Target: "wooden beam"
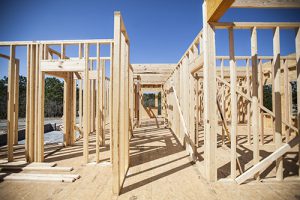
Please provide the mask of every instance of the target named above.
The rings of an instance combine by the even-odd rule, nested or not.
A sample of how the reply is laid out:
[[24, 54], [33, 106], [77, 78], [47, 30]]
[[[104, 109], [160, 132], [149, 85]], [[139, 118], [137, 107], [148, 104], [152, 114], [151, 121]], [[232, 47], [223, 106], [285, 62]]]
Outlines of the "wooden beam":
[[121, 65], [120, 61], [121, 51], [121, 16], [119, 12], [115, 12], [114, 17], [114, 35], [113, 60], [112, 73], [113, 79], [111, 83], [112, 84], [111, 113], [112, 116], [111, 121], [112, 150], [113, 156], [112, 163], [113, 181], [112, 185], [113, 185], [113, 194], [119, 194], [120, 190], [120, 156], [119, 152], [120, 140], [119, 118], [120, 114], [120, 69]]
[[231, 7], [232, 8], [300, 8], [300, 1], [298, 0], [235, 0]]
[[[257, 29], [252, 27], [251, 32], [251, 42], [252, 70], [252, 107], [251, 105], [252, 113], [252, 124], [253, 144], [253, 163], [256, 164], [259, 162], [259, 131], [258, 122], [259, 118], [258, 99], [258, 72], [257, 53], [258, 55], [257, 46]], [[256, 174], [257, 179], [259, 174]]]
[[18, 143], [18, 127], [19, 109], [19, 60], [16, 59], [15, 62], [15, 72], [14, 77], [15, 75], [14, 92], [14, 103], [15, 107], [14, 112], [14, 131], [13, 140], [14, 145], [17, 145]]
[[102, 97], [101, 99], [102, 91], [101, 78], [100, 57], [100, 46], [101, 45], [97, 44], [96, 49], [96, 53], [97, 61], [96, 59], [97, 71], [97, 86], [98, 92], [97, 90], [96, 107], [96, 163], [99, 163], [100, 159], [99, 157], [100, 149], [100, 134], [102, 126], [101, 119], [101, 114], [102, 108], [101, 110], [101, 105]]
[[89, 44], [84, 43], [84, 49], [85, 55], [84, 53], [85, 61], [85, 72], [84, 87], [83, 109], [84, 115], [83, 113], [84, 118], [83, 127], [84, 131], [83, 135], [84, 139], [83, 140], [83, 161], [86, 165], [89, 161], [89, 152], [88, 147], [89, 149], [89, 125], [88, 125], [90, 122], [90, 107], [89, 98], [90, 82], [88, 76], [89, 78]]
[[8, 154], [7, 152], [8, 157], [8, 161], [13, 161], [13, 145], [14, 125], [14, 92], [15, 86], [14, 88], [15, 82], [15, 46], [11, 45], [10, 48], [10, 56], [8, 72], [8, 89], [7, 91], [8, 95], [7, 112], [7, 148]]
[[60, 59], [62, 60], [42, 60], [41, 63], [41, 70], [45, 72], [83, 72], [84, 70], [85, 63], [84, 59], [72, 60], [66, 60]]
[[231, 138], [230, 143], [231, 141], [231, 178], [234, 179], [236, 178], [236, 167], [237, 163], [236, 161], [237, 157], [236, 153], [236, 149], [237, 143], [236, 145], [237, 129], [237, 103], [236, 84], [237, 84], [236, 79], [236, 65], [234, 55], [234, 37], [233, 30], [231, 27], [229, 30], [228, 28], [229, 34], [229, 47], [230, 53], [229, 51], [230, 57], [230, 85], [231, 103], [230, 101], [231, 107]]
[[30, 50], [31, 46], [29, 45], [27, 45], [27, 75], [26, 92], [26, 122], [25, 139], [25, 153], [26, 161], [29, 162], [29, 140], [30, 118], [30, 84], [31, 80], [30, 57]]
[[[250, 102], [247, 102], [247, 136], [248, 144], [251, 144], [251, 109], [250, 111], [251, 107], [251, 106]], [[250, 96], [250, 91], [251, 87], [250, 82], [250, 70], [249, 59], [247, 59], [246, 62], [246, 82], [247, 92], [247, 96]]]
[[[275, 142], [276, 148], [279, 148], [282, 144], [282, 120], [281, 105], [281, 101], [280, 84], [281, 86], [280, 77], [280, 73], [281, 75], [280, 68], [280, 44], [279, 27], [278, 27], [274, 29], [273, 42], [273, 54], [274, 58], [273, 59], [273, 63], [274, 75], [273, 73], [274, 81], [274, 95], [275, 102], [274, 106], [275, 122]], [[276, 161], [276, 178], [280, 180], [284, 179], [283, 178], [283, 161], [282, 157], [279, 157]]]
[[207, 15], [206, 17], [207, 21], [212, 22], [218, 21], [225, 13], [230, 7], [234, 2], [234, 0], [206, 0], [207, 8]]
[[[300, 28], [296, 29], [295, 45], [296, 49], [296, 61], [297, 79], [297, 103], [298, 107], [297, 112], [297, 119], [298, 135], [300, 132], [299, 133], [300, 125], [300, 86], [299, 88], [300, 84]], [[300, 176], [300, 141], [299, 143], [298, 160], [298, 176]]]
[[204, 79], [203, 83], [204, 95], [204, 120], [205, 142], [205, 151], [204, 149], [206, 159], [205, 164], [205, 168], [206, 176], [208, 181], [216, 181], [217, 179], [216, 157], [217, 139], [216, 129], [217, 125], [217, 120], [216, 109], [217, 111], [216, 102], [216, 77], [215, 42], [215, 30], [211, 25], [207, 23], [207, 9], [206, 2], [204, 2], [203, 7], [203, 21], [204, 29], [203, 27], [204, 61]]

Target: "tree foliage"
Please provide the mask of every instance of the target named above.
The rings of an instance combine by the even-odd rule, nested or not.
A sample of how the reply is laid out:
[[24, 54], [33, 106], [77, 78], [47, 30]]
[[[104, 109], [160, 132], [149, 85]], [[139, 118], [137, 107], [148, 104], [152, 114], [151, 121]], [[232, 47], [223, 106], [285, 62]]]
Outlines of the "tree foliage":
[[[63, 114], [63, 86], [64, 86], [63, 82], [56, 78], [52, 77], [47, 77], [45, 80], [45, 117], [61, 117]], [[19, 117], [23, 119], [26, 115], [26, 90], [27, 78], [23, 76], [19, 76]], [[7, 117], [7, 87], [8, 79], [9, 78], [5, 77], [1, 79], [0, 80], [0, 119], [6, 119]]]

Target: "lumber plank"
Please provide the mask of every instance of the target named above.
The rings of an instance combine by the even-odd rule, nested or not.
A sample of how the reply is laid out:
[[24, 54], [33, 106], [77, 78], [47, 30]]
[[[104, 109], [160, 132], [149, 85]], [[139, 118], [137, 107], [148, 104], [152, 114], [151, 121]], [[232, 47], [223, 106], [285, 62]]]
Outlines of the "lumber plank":
[[[273, 69], [274, 89], [274, 98], [275, 102], [274, 106], [275, 122], [275, 141], [276, 149], [280, 147], [282, 143], [282, 123], [281, 100], [280, 83], [281, 85], [280, 78], [280, 73], [281, 75], [280, 68], [280, 44], [279, 27], [274, 28], [273, 43], [273, 56], [274, 56], [272, 64]], [[279, 157], [276, 161], [276, 178], [280, 180], [284, 179], [283, 178], [283, 162], [282, 157]]]
[[206, 15], [207, 21], [213, 22], [211, 21], [217, 21], [221, 18], [234, 2], [234, 0], [208, 0], [207, 2], [206, 0], [207, 8], [207, 17]]
[[231, 178], [234, 179], [236, 178], [236, 165], [237, 165], [236, 161], [237, 157], [236, 153], [236, 149], [237, 143], [236, 145], [237, 129], [237, 103], [236, 86], [237, 82], [236, 71], [236, 65], [234, 55], [234, 35], [233, 30], [234, 29], [230, 28], [228, 29], [229, 35], [229, 47], [230, 53], [229, 51], [230, 59], [230, 83], [231, 103], [231, 153]]
[[215, 42], [215, 31], [213, 27], [207, 22], [207, 17], [206, 15], [207, 11], [206, 2], [204, 2], [203, 7], [203, 32], [204, 68], [204, 78], [203, 82], [204, 98], [204, 120], [205, 142], [205, 156], [206, 160], [205, 165], [205, 169], [207, 180], [213, 182], [217, 180], [216, 156], [217, 138], [216, 130], [217, 124], [216, 109], [216, 77]]
[[276, 160], [281, 157], [287, 152], [292, 149], [295, 145], [299, 144], [300, 140], [300, 135], [298, 135], [289, 142], [283, 145], [267, 157], [258, 163], [257, 163], [252, 167], [234, 180], [239, 184], [241, 184], [244, 182], [248, 179], [252, 177], [259, 172], [261, 172], [274, 162]]
[[[259, 162], [259, 135], [258, 137], [259, 131], [258, 123], [259, 119], [258, 98], [258, 73], [257, 52], [257, 30], [255, 27], [251, 29], [251, 42], [252, 70], [252, 107], [251, 105], [252, 113], [252, 124], [253, 144], [253, 163], [255, 164]], [[256, 177], [260, 176], [256, 173]]]
[[68, 59], [61, 59], [59, 60], [41, 60], [41, 71], [48, 72], [83, 72], [85, 67], [85, 63], [84, 59], [76, 59], [72, 60]]
[[[296, 28], [295, 44], [296, 52], [296, 63], [297, 81], [297, 86], [300, 86], [300, 26], [297, 30]], [[298, 133], [299, 135], [300, 121], [300, 111], [299, 107], [300, 103], [300, 87], [297, 87], [297, 106], [298, 104], [297, 117]], [[300, 177], [300, 159], [298, 159], [298, 173]], [[298, 158], [300, 158], [300, 141], [299, 144]]]
[[15, 46], [10, 45], [10, 55], [8, 72], [8, 76], [7, 99], [8, 97], [7, 104], [7, 148], [8, 154], [7, 152], [8, 157], [8, 161], [13, 161], [13, 152], [14, 124], [14, 92], [15, 86], [14, 88], [15, 82]]
[[300, 1], [298, 0], [235, 0], [233, 4], [230, 6], [233, 8], [300, 8]]

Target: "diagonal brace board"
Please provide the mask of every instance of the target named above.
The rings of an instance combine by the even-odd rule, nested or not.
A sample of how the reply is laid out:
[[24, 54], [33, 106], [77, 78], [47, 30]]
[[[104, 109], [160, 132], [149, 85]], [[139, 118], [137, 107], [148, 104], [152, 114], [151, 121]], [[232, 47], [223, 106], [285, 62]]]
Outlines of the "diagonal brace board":
[[300, 142], [300, 135], [297, 135], [296, 137], [289, 142], [285, 144], [275, 151], [270, 155], [258, 163], [254, 165], [254, 166], [238, 177], [234, 180], [239, 184], [241, 184], [244, 182], [248, 179], [252, 177], [257, 173], [264, 170], [265, 169], [270, 165], [271, 165], [273, 161], [282, 156]]
[[187, 139], [188, 139], [187, 144], [187, 145], [186, 149], [190, 156], [193, 161], [195, 161], [196, 160], [195, 153], [193, 149], [195, 149], [192, 146], [192, 141], [191, 143], [190, 135], [187, 129], [185, 120], [184, 119], [180, 105], [178, 100], [176, 91], [174, 86], [172, 86], [173, 92], [174, 97], [176, 104], [180, 117], [180, 122], [181, 122], [183, 126], [183, 130], [185, 134]]

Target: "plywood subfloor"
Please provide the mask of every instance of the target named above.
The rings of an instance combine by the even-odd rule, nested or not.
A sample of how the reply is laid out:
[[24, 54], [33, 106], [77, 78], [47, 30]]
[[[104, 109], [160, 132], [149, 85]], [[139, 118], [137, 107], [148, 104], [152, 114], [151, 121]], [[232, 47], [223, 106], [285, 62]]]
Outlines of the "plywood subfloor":
[[[111, 166], [107, 163], [109, 160], [109, 144], [101, 149], [101, 156], [102, 164], [98, 165], [82, 165], [82, 141], [77, 142], [74, 147], [62, 148], [56, 145], [48, 146], [46, 161], [56, 162], [60, 166], [71, 166], [75, 169], [73, 173], [79, 173], [82, 178], [73, 183], [54, 183], [32, 182], [12, 182], [6, 181], [0, 183], [0, 199], [99, 199], [103, 200], [110, 199], [128, 199], [132, 200], [147, 199], [159, 200], [164, 199], [232, 199], [300, 199], [300, 181], [293, 181], [258, 183], [254, 182], [239, 186], [235, 184], [231, 183], [218, 182], [214, 184], [206, 182], [202, 175], [203, 171], [199, 171], [199, 166], [191, 163], [186, 153], [170, 130], [163, 127], [160, 120], [149, 120], [142, 123], [142, 127], [135, 130], [134, 135], [130, 143], [130, 153], [131, 165], [124, 183], [124, 186], [119, 197], [112, 194], [112, 187]], [[94, 136], [92, 136], [90, 142], [91, 146], [90, 151], [92, 161], [94, 154]], [[18, 159], [22, 159], [22, 147], [19, 146], [19, 155]], [[5, 156], [3, 152], [1, 157]]]

